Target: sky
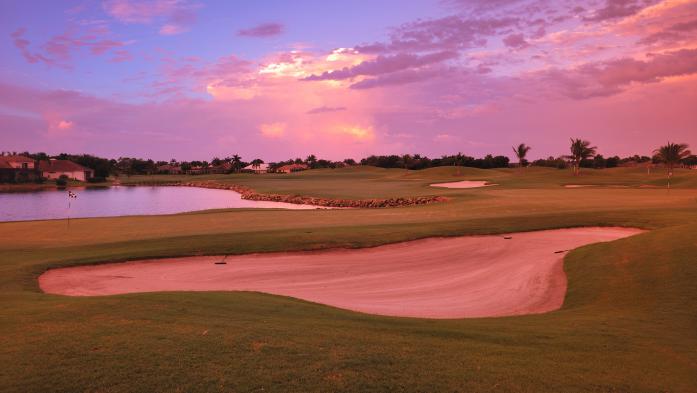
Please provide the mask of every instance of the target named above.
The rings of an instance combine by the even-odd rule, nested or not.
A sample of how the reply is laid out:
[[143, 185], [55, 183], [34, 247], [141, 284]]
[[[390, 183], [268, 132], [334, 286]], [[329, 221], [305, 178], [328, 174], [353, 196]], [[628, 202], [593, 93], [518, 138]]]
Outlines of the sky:
[[245, 159], [281, 160], [314, 154], [329, 159], [360, 158], [372, 154], [418, 154], [436, 156], [461, 152], [475, 157], [487, 154], [514, 156], [511, 147], [523, 142], [531, 146], [530, 158], [567, 154], [570, 137], [590, 140], [602, 155], [650, 155], [654, 148], [669, 141], [697, 145], [697, 0], [598, 0], [594, 1], [500, 0], [209, 1], [201, 0], [0, 0], [0, 151], [87, 153], [116, 158], [121, 156], [189, 160], [240, 155]]

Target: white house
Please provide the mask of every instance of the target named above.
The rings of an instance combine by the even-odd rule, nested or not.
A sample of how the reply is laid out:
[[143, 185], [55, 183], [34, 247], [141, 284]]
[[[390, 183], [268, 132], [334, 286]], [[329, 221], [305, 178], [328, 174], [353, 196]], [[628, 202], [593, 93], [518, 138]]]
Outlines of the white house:
[[64, 175], [71, 179], [81, 181], [85, 181], [94, 176], [94, 171], [71, 161], [52, 159], [49, 161], [40, 161], [38, 167], [42, 177], [49, 179], [57, 179]]
[[262, 173], [267, 173], [269, 170], [269, 165], [265, 163], [261, 163], [263, 164], [256, 164], [258, 165], [252, 164], [247, 166], [242, 169], [242, 171], [247, 172], [251, 172], [259, 174]]

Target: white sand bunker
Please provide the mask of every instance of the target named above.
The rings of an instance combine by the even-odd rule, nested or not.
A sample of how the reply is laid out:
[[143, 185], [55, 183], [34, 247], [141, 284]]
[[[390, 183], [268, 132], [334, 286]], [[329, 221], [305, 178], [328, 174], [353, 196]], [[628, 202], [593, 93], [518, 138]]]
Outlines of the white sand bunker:
[[489, 317], [547, 312], [561, 308], [566, 290], [566, 279], [562, 264], [564, 251], [591, 243], [615, 240], [639, 233], [639, 229], [617, 228], [578, 228], [520, 233], [496, 236], [473, 236], [450, 238], [434, 238], [363, 249], [242, 255], [225, 257], [225, 264], [219, 264], [224, 257], [212, 256], [140, 261], [50, 270], [39, 277], [40, 288], [47, 293], [77, 296], [90, 296], [159, 291], [257, 291], [294, 297], [346, 309], [381, 315], [437, 318]]
[[441, 183], [432, 184], [429, 186], [434, 187], [450, 188], [459, 189], [476, 188], [490, 186], [494, 186], [498, 184], [489, 183], [486, 181], [476, 181], [464, 180], [464, 181]]

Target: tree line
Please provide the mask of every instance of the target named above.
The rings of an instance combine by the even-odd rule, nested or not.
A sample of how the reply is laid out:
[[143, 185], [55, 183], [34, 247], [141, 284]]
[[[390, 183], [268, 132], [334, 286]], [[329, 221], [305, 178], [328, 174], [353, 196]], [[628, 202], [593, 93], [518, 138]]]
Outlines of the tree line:
[[[372, 155], [357, 161], [351, 158], [340, 161], [322, 159], [312, 154], [303, 159], [298, 158], [268, 163], [272, 171], [282, 166], [292, 164], [305, 164], [309, 169], [332, 168], [359, 165], [387, 168], [400, 168], [414, 170], [446, 166], [459, 166], [486, 169], [496, 168], [536, 166], [564, 169], [570, 168], [576, 176], [580, 173], [581, 168], [611, 168], [632, 162], [638, 164], [650, 164], [665, 163], [669, 169], [671, 176], [674, 168], [679, 165], [697, 165], [697, 156], [692, 155], [687, 144], [681, 143], [669, 143], [656, 149], [651, 156], [637, 155], [621, 158], [617, 156], [605, 157], [597, 152], [597, 148], [588, 141], [580, 138], [571, 138], [569, 150], [571, 154], [528, 161], [526, 157], [533, 148], [523, 143], [512, 148], [518, 162], [512, 164], [508, 157], [500, 155], [494, 156], [490, 154], [478, 159], [461, 153], [432, 158], [419, 154], [391, 155]], [[52, 158], [72, 161], [94, 170], [96, 178], [103, 179], [110, 176], [156, 174], [161, 167], [168, 165], [186, 171], [196, 168], [208, 168], [224, 166], [227, 172], [238, 172], [246, 166], [264, 164], [263, 160], [256, 158], [248, 162], [237, 154], [223, 158], [215, 157], [208, 161], [179, 161], [175, 159], [168, 161], [155, 161], [151, 159], [124, 157], [113, 159], [104, 158], [88, 154], [72, 154], [62, 153], [52, 157], [45, 153], [13, 152], [3, 152], [2, 154], [24, 155], [37, 160], [48, 160]]]

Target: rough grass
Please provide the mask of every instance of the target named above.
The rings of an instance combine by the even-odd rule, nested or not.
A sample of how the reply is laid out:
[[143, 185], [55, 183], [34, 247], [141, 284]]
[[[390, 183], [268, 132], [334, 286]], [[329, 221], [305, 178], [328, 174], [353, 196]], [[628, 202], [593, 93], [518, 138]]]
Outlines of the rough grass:
[[[437, 194], [452, 197], [449, 203], [394, 209], [321, 211], [230, 210], [163, 216], [73, 220], [68, 230], [67, 221], [0, 223], [0, 392], [48, 392], [368, 391], [657, 392], [697, 392], [697, 191], [693, 188], [697, 173], [679, 173], [680, 187], [668, 193], [662, 189], [615, 188], [565, 189], [559, 184], [580, 184], [565, 171], [518, 172], [439, 168], [429, 171], [369, 170], [310, 171], [294, 177], [229, 176], [231, 182], [245, 178], [254, 189], [322, 196], [321, 191], [341, 197], [368, 197]], [[41, 294], [35, 277], [49, 267], [148, 257], [368, 246], [423, 237], [507, 232], [581, 225], [623, 225], [653, 229], [644, 234], [610, 243], [591, 245], [575, 250], [566, 257], [569, 290], [562, 310], [534, 316], [453, 320], [429, 320], [370, 316], [293, 299], [256, 293], [159, 293], [90, 298], [74, 298]], [[469, 190], [432, 190], [426, 184], [460, 178], [471, 180], [491, 180], [502, 186]], [[613, 172], [595, 171], [580, 178], [603, 177], [607, 184], [644, 183], [639, 173], [623, 169]]]

